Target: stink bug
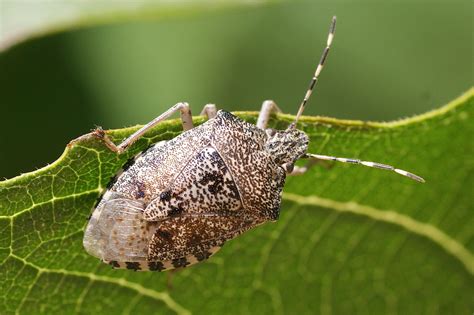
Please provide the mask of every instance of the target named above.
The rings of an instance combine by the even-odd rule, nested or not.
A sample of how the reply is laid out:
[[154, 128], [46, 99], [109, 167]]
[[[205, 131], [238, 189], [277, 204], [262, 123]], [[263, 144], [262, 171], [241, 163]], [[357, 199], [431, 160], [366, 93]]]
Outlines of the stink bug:
[[316, 84], [327, 57], [334, 36], [336, 21], [335, 16], [331, 24], [326, 46], [294, 121], [286, 130], [275, 130], [266, 127], [271, 113], [280, 111], [274, 101], [264, 101], [256, 125], [245, 122], [228, 112], [216, 110], [214, 104], [206, 105], [201, 113], [209, 118], [204, 124], [194, 128], [188, 103], [178, 103], [133, 134], [119, 145], [115, 145], [103, 131], [96, 131], [95, 136], [100, 137], [109, 148], [120, 155], [151, 128], [179, 110], [185, 132], [171, 140], [159, 142], [130, 160], [111, 184], [94, 210], [85, 232], [84, 245], [88, 252], [116, 268], [159, 271], [187, 266], [207, 259], [229, 240], [248, 230], [268, 221], [276, 221], [279, 216], [282, 189], [287, 175], [303, 174], [309, 168], [294, 166], [297, 159], [328, 160], [359, 164], [393, 171], [417, 181], [424, 182], [421, 177], [388, 165], [372, 162], [307, 153], [309, 137], [295, 127]]

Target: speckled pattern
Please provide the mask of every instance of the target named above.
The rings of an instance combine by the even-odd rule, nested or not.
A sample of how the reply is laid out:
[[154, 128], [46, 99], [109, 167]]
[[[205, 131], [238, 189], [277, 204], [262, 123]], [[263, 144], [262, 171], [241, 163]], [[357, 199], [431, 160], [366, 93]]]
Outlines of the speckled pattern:
[[264, 150], [267, 137], [265, 131], [258, 128], [254, 125], [244, 122], [231, 114], [226, 112], [220, 111], [215, 120], [214, 127], [214, 137], [212, 144], [220, 154], [231, 172], [241, 195], [242, 202], [245, 209], [251, 212], [270, 220], [275, 220], [278, 218], [281, 199], [280, 195], [285, 181], [285, 171], [275, 163], [271, 155]]
[[200, 254], [205, 255], [212, 247], [219, 247], [223, 245], [225, 241], [231, 239], [252, 227], [255, 221], [251, 216], [231, 214], [220, 216], [184, 216], [171, 218], [162, 222], [150, 241], [148, 260], [164, 261], [186, 256], [191, 253], [195, 255]]
[[159, 271], [188, 266], [206, 259], [219, 250], [225, 242], [258, 225], [278, 218], [282, 190], [286, 175], [281, 163], [293, 163], [307, 150], [307, 136], [300, 132], [289, 137], [297, 137], [302, 147], [298, 152], [290, 152], [286, 138], [282, 140], [279, 134], [269, 136], [262, 130], [224, 111], [219, 111], [216, 117], [197, 127], [192, 129], [169, 141], [160, 142], [128, 162], [126, 170], [119, 173], [93, 212], [85, 233], [84, 246], [89, 253], [117, 268]]
[[146, 220], [153, 221], [159, 220], [171, 216], [176, 216], [182, 213], [218, 213], [223, 210], [228, 211], [236, 211], [241, 209], [242, 205], [239, 192], [229, 171], [216, 149], [210, 147], [206, 147], [192, 158], [189, 161], [167, 190], [161, 192], [160, 196], [151, 201], [144, 211], [144, 216]]

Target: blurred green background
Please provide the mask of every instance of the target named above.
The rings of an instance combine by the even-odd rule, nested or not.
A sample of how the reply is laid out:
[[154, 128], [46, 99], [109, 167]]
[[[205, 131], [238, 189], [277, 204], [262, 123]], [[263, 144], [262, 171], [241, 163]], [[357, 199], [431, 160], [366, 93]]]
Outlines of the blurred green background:
[[324, 115], [348, 119], [391, 120], [424, 112], [442, 105], [459, 95], [473, 85], [473, 14], [471, 1], [430, 2], [418, 1], [397, 1], [309, 2], [260, 4], [226, 5], [208, 2], [187, 6], [160, 7], [111, 15], [101, 21], [100, 16], [63, 31], [24, 41], [0, 53], [0, 106], [1, 110], [0, 139], [0, 178], [14, 176], [43, 166], [54, 161], [62, 152], [68, 142], [98, 125], [107, 129], [146, 123], [178, 101], [188, 101], [197, 114], [205, 103], [214, 103], [227, 110], [257, 110], [265, 99], [274, 99], [285, 112], [295, 113], [324, 46], [331, 15], [339, 16], [335, 41], [319, 85], [306, 111], [308, 115]]

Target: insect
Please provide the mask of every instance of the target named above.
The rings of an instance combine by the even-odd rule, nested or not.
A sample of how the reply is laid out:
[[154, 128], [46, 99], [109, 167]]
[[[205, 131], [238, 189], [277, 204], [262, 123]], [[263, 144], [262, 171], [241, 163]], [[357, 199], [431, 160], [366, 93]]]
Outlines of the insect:
[[358, 164], [392, 171], [417, 181], [424, 182], [421, 177], [388, 165], [360, 160], [307, 153], [309, 137], [295, 127], [315, 87], [326, 60], [335, 33], [336, 17], [332, 18], [326, 46], [294, 121], [285, 131], [267, 128], [270, 114], [281, 111], [273, 101], [264, 101], [256, 125], [248, 123], [225, 111], [217, 111], [215, 105], [207, 104], [200, 115], [207, 115], [208, 120], [198, 127], [194, 127], [188, 103], [178, 103], [130, 136], [117, 146], [101, 131], [95, 132], [113, 152], [121, 154], [150, 129], [176, 112], [180, 112], [184, 132], [172, 140], [159, 142], [132, 158], [110, 184], [93, 212], [86, 229], [83, 243], [87, 252], [116, 268], [159, 271], [185, 267], [207, 259], [221, 248], [225, 242], [250, 229], [269, 221], [276, 221], [279, 216], [282, 190], [286, 176], [302, 174], [310, 167], [295, 167], [296, 160], [304, 158], [310, 161], [327, 160]]

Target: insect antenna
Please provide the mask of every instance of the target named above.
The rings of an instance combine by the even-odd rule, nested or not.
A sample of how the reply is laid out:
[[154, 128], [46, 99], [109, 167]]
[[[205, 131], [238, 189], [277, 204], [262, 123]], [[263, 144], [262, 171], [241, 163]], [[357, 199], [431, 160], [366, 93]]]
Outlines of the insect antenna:
[[330, 156], [314, 154], [307, 153], [302, 158], [309, 158], [321, 160], [337, 161], [339, 162], [355, 164], [363, 165], [369, 167], [381, 169], [388, 170], [392, 171], [416, 181], [423, 183], [426, 181], [421, 177], [412, 173], [408, 172], [404, 170], [398, 169], [390, 165], [383, 164], [375, 162], [363, 161], [358, 159], [346, 158]]
[[293, 121], [287, 129], [291, 129], [295, 128], [298, 121], [305, 108], [306, 104], [308, 101], [318, 81], [319, 76], [323, 68], [331, 46], [334, 37], [336, 25], [336, 16], [333, 16], [329, 30], [327, 41], [327, 44], [322, 54], [321, 58], [313, 76], [310, 82], [309, 87], [305, 95], [297, 113], [294, 122]]

